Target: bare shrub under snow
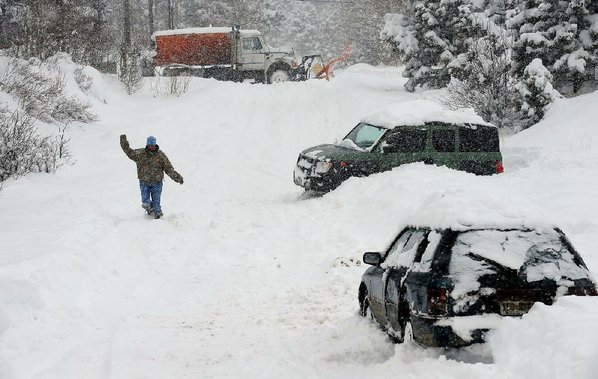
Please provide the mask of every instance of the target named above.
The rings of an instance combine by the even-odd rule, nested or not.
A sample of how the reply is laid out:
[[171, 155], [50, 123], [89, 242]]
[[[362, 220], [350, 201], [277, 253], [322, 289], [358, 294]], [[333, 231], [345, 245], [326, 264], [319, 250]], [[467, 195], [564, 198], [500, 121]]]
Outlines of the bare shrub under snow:
[[143, 85], [142, 69], [140, 64], [141, 56], [138, 46], [130, 49], [122, 48], [119, 70], [119, 78], [128, 94], [130, 95], [138, 91]]
[[160, 96], [171, 95], [178, 97], [187, 92], [190, 86], [190, 77], [186, 76], [179, 76], [165, 77], [157, 76], [150, 79], [150, 89], [154, 97]]
[[15, 96], [23, 110], [30, 116], [42, 121], [50, 123], [68, 123], [76, 121], [88, 123], [97, 120], [96, 115], [90, 111], [90, 104], [66, 94], [65, 89], [66, 82], [65, 77], [56, 64], [49, 62], [42, 62], [33, 58], [27, 61], [18, 59], [10, 59], [6, 71], [1, 75], [0, 90]]
[[89, 74], [85, 72], [85, 66], [82, 66], [75, 69], [74, 74], [75, 79], [80, 89], [85, 93], [89, 93], [92, 87], [93, 83], [93, 79]]
[[69, 154], [67, 147], [68, 138], [65, 133], [66, 125], [60, 129], [57, 137], [43, 136], [38, 133], [35, 120], [31, 115], [21, 112], [9, 112], [5, 110], [0, 110], [0, 184], [9, 178], [22, 176], [32, 172], [40, 172], [53, 173], [63, 163], [68, 162]]
[[467, 52], [458, 56], [450, 65], [451, 72], [453, 77], [448, 87], [450, 98], [446, 103], [452, 108], [473, 108], [484, 120], [493, 124], [500, 128], [511, 129], [517, 129], [520, 122], [520, 114], [514, 111], [515, 107], [514, 100], [516, 94], [515, 83], [511, 76], [512, 63], [510, 53], [510, 40], [502, 30], [496, 30], [488, 23], [484, 36], [472, 41]]

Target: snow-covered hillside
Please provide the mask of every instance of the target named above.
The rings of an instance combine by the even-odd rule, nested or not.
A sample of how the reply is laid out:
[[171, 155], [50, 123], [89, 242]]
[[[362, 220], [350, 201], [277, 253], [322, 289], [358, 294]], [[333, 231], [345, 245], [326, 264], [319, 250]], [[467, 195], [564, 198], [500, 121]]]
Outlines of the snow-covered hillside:
[[[382, 250], [426, 199], [446, 192], [472, 198], [494, 196], [496, 206], [527, 203], [565, 230], [593, 273], [598, 273], [598, 194], [597, 142], [598, 93], [557, 101], [540, 125], [502, 141], [506, 173], [487, 178], [416, 163], [367, 178], [351, 179], [324, 197], [305, 199], [291, 177], [298, 153], [307, 147], [341, 138], [362, 117], [395, 102], [444, 96], [441, 91], [406, 93], [399, 70], [356, 65], [338, 74], [332, 82], [315, 81], [267, 86], [194, 79], [190, 92], [180, 98], [154, 98], [147, 89], [129, 98], [114, 79], [96, 77], [92, 101], [101, 121], [71, 130], [74, 165], [60, 169], [55, 175], [35, 174], [7, 183], [0, 195], [0, 378], [378, 378], [400, 375], [404, 378], [598, 378], [597, 299], [564, 297], [551, 307], [538, 304], [521, 319], [506, 320], [485, 345], [458, 350], [427, 349], [411, 343], [396, 346], [374, 325], [358, 316], [357, 291], [364, 266], [358, 264], [364, 251]], [[148, 135], [154, 135], [186, 182], [181, 186], [166, 178], [162, 200], [164, 219], [152, 220], [141, 210], [134, 164], [120, 151], [119, 135], [126, 133], [132, 147], [141, 147]]]

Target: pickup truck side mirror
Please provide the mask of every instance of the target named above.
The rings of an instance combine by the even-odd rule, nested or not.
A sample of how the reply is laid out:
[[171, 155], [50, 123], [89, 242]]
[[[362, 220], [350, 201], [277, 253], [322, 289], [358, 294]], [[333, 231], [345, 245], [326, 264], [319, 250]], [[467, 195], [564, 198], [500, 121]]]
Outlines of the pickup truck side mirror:
[[382, 262], [382, 258], [380, 253], [378, 252], [365, 252], [363, 256], [363, 262], [370, 265], [378, 265]]

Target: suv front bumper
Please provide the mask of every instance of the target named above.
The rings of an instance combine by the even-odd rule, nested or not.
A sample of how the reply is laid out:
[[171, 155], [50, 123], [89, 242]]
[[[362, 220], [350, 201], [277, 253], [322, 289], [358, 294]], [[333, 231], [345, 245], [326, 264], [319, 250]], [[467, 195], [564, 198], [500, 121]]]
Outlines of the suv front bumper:
[[334, 189], [332, 182], [321, 176], [311, 176], [309, 172], [300, 166], [296, 166], [293, 172], [294, 183], [299, 186], [305, 189], [310, 191], [327, 192]]

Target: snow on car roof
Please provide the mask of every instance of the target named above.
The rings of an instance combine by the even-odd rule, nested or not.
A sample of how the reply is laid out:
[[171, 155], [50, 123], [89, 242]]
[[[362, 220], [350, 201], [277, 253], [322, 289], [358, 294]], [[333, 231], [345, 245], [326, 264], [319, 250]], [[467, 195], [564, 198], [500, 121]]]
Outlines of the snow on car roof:
[[410, 126], [423, 125], [429, 122], [440, 122], [473, 127], [477, 125], [494, 126], [486, 122], [471, 109], [467, 109], [454, 111], [443, 109], [441, 105], [433, 101], [427, 100], [415, 100], [400, 103], [387, 107], [362, 119], [362, 122], [391, 129], [397, 126]]
[[[154, 32], [152, 36], [152, 40], [155, 40], [155, 37], [160, 36], [172, 35], [193, 34], [201, 34], [224, 33], [228, 33], [232, 32], [232, 27], [197, 27], [193, 28], [187, 28], [170, 30], [166, 30], [158, 31]], [[248, 29], [246, 30], [244, 29], [239, 31], [242, 34], [261, 34], [258, 30]]]
[[557, 226], [545, 216], [541, 210], [526, 198], [517, 193], [511, 193], [503, 188], [490, 189], [487, 185], [483, 190], [477, 189], [451, 188], [440, 191], [436, 191], [425, 198], [413, 214], [405, 218], [411, 227], [428, 227], [432, 229], [450, 229], [458, 231], [477, 229], [534, 229], [543, 230], [552, 229]]

